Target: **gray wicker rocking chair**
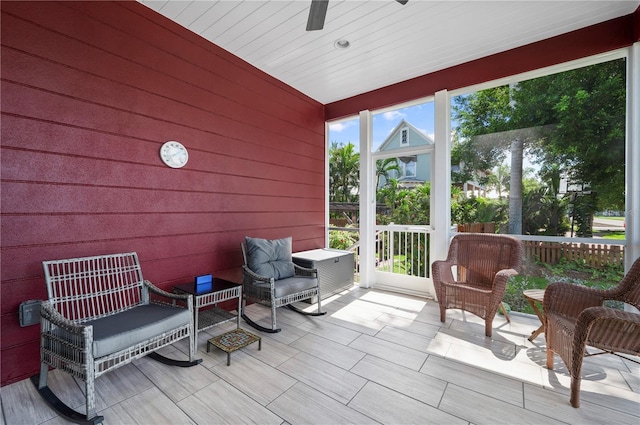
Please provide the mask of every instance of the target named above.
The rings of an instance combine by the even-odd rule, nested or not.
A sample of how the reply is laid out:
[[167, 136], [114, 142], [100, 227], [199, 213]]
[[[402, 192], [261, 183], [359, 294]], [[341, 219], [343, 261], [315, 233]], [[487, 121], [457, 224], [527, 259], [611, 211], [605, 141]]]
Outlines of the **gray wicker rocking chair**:
[[[193, 328], [193, 305], [190, 295], [172, 294], [162, 290], [143, 278], [137, 254], [132, 252], [89, 257], [49, 261], [43, 262], [44, 273], [48, 297], [41, 305], [41, 362], [40, 373], [32, 376], [31, 380], [44, 400], [64, 418], [77, 423], [96, 424], [102, 422], [104, 417], [96, 414], [95, 380], [109, 371], [129, 363], [138, 358], [145, 356], [169, 365], [184, 367], [196, 366], [202, 359], [194, 359]], [[57, 397], [48, 386], [48, 374], [50, 366], [63, 371], [85, 382], [85, 412], [74, 410]], [[180, 360], [168, 358], [155, 351], [184, 338], [189, 338], [189, 360]]]
[[[319, 316], [327, 313], [321, 311], [321, 301], [318, 275], [317, 270], [304, 268], [297, 265], [292, 261], [292, 244], [291, 237], [275, 240], [270, 240], [246, 237], [245, 242], [241, 244], [244, 262], [243, 269], [243, 279], [242, 317], [251, 326], [263, 332], [274, 333], [281, 331], [276, 325], [276, 307], [286, 306], [297, 313], [313, 316]], [[246, 302], [257, 303], [271, 307], [271, 328], [265, 327], [251, 320], [245, 313]], [[317, 312], [307, 312], [296, 307], [292, 303], [308, 299], [317, 297]]]
[[[563, 282], [551, 283], [545, 291], [543, 303], [544, 319], [546, 323], [545, 335], [546, 339], [546, 364], [548, 369], [554, 369], [554, 353], [558, 354], [567, 367], [571, 377], [570, 404], [577, 409], [580, 405], [581, 370], [584, 357], [608, 353], [617, 355], [624, 354], [640, 356], [640, 313], [622, 311], [602, 306], [605, 300], [622, 301], [640, 309], [640, 258], [637, 258], [617, 287], [604, 290]], [[586, 352], [587, 345], [600, 351], [590, 353]], [[639, 361], [623, 356], [628, 360], [640, 363]]]

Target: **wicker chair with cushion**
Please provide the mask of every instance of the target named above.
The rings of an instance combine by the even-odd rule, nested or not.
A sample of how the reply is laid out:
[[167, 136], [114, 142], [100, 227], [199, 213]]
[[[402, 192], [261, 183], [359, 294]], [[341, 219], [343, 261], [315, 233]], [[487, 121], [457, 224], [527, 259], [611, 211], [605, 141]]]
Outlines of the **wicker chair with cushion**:
[[[640, 259], [639, 257], [617, 287], [605, 290], [561, 282], [552, 283], [546, 288], [543, 304], [544, 317], [546, 325], [545, 333], [546, 337], [547, 369], [553, 369], [554, 352], [558, 354], [565, 364], [571, 376], [571, 389], [570, 402], [573, 407], [579, 407], [580, 402], [579, 398], [583, 357], [606, 353], [640, 355], [640, 314], [623, 311], [603, 306], [605, 300], [622, 301], [640, 309]], [[586, 350], [587, 345], [603, 351], [589, 354]]]
[[[42, 262], [48, 297], [41, 305], [41, 364], [40, 373], [30, 378], [44, 400], [64, 417], [72, 422], [97, 424], [105, 418], [96, 414], [95, 379], [144, 355], [167, 364], [184, 367], [198, 365], [202, 360], [194, 360], [193, 327], [193, 309], [191, 296], [172, 294], [162, 290], [143, 278], [140, 264], [136, 252], [131, 252]], [[73, 410], [57, 397], [48, 386], [48, 367], [55, 367], [85, 382], [86, 412]], [[178, 360], [165, 357], [155, 351], [185, 338], [189, 339], [189, 360]]]
[[[432, 267], [432, 276], [440, 309], [440, 321], [445, 322], [447, 309], [461, 309], [477, 315], [485, 320], [485, 333], [489, 338], [492, 334], [492, 323], [506, 291], [506, 285], [509, 278], [518, 274], [522, 265], [523, 250], [521, 242], [516, 238], [504, 235], [472, 233], [465, 233], [454, 236], [450, 244], [447, 259], [433, 262]], [[457, 276], [452, 272], [455, 267]]]
[[[241, 244], [244, 262], [243, 268], [243, 289], [242, 316], [245, 321], [253, 327], [264, 332], [274, 333], [280, 331], [276, 323], [276, 307], [286, 306], [292, 310], [305, 315], [317, 316], [325, 314], [321, 309], [318, 270], [303, 268], [292, 262], [292, 237], [274, 240], [246, 237], [245, 242]], [[247, 301], [269, 306], [271, 310], [271, 327], [267, 328], [256, 323], [245, 315]], [[295, 307], [292, 303], [308, 299], [317, 297], [317, 312], [307, 312]]]

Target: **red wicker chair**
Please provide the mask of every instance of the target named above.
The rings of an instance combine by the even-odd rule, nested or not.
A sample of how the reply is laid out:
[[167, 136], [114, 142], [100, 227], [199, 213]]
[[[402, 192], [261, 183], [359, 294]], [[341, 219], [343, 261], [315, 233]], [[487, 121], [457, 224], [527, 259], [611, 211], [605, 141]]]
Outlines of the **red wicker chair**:
[[[511, 236], [479, 233], [462, 233], [453, 237], [449, 249], [447, 259], [443, 261], [435, 261], [432, 265], [432, 276], [440, 309], [440, 320], [445, 323], [446, 317], [446, 309], [461, 309], [477, 315], [485, 320], [485, 334], [490, 337], [492, 333], [492, 322], [505, 294], [507, 281], [510, 277], [518, 274], [521, 267], [523, 255], [523, 247], [519, 240]], [[457, 278], [454, 278], [452, 267], [457, 267]]]
[[[545, 324], [547, 368], [553, 370], [554, 352], [560, 356], [571, 376], [571, 389], [570, 402], [573, 407], [579, 407], [580, 402], [579, 398], [583, 357], [606, 353], [622, 353], [640, 356], [640, 314], [612, 309], [602, 306], [605, 300], [623, 301], [640, 309], [640, 259], [639, 257], [617, 287], [606, 290], [586, 287], [568, 283], [551, 283], [546, 290], [543, 303]], [[586, 346], [594, 347], [602, 351], [592, 354], [586, 353]]]

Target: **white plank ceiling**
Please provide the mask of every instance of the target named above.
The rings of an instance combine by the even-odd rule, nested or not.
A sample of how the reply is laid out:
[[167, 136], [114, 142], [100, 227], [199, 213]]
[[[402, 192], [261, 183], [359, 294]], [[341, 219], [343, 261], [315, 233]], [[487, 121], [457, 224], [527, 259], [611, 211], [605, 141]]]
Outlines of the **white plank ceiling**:
[[[139, 0], [140, 2], [323, 104], [339, 100], [489, 55], [551, 37], [634, 12], [640, 4], [639, 0], [595, 1], [572, 0], [568, 1], [452, 1], [410, 0], [404, 6], [393, 0], [330, 0], [323, 31], [305, 31], [311, 0], [196, 0]], [[334, 45], [338, 39], [349, 40], [350, 48], [338, 50]]]

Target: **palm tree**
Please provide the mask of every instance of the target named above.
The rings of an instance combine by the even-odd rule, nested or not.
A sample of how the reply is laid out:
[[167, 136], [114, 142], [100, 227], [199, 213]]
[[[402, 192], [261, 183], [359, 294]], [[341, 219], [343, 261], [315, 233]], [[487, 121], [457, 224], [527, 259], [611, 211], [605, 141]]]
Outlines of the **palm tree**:
[[496, 167], [495, 172], [488, 176], [487, 182], [487, 186], [495, 189], [498, 195], [498, 199], [501, 200], [503, 199], [503, 192], [509, 189], [510, 183], [510, 175], [509, 166], [505, 162]]
[[513, 234], [522, 234], [522, 207], [523, 203], [522, 192], [523, 162], [524, 139], [517, 137], [511, 141], [511, 157], [509, 203], [509, 214], [508, 233]]
[[334, 202], [352, 202], [357, 200], [357, 193], [359, 189], [359, 153], [355, 151], [354, 145], [351, 142], [344, 146], [339, 146], [334, 142], [331, 147], [329, 152], [330, 160], [330, 200]]
[[391, 172], [395, 171], [397, 176], [401, 170], [397, 158], [389, 158], [385, 159], [376, 161], [376, 188], [380, 188], [380, 180], [383, 176], [387, 184], [392, 176]]

